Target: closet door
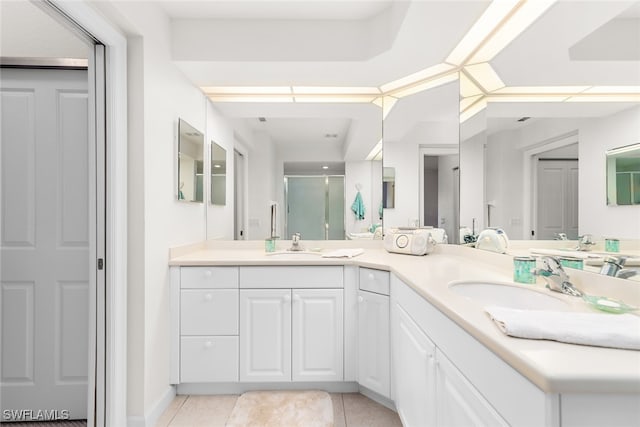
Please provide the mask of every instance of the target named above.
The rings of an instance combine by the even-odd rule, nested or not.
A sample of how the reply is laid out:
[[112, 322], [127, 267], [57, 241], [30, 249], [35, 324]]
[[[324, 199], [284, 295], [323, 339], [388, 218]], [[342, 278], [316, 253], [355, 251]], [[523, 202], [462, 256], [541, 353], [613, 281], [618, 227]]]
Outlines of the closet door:
[[86, 418], [89, 362], [89, 316], [91, 235], [90, 229], [92, 222], [90, 207], [90, 177], [92, 161], [89, 147], [87, 70], [13, 70], [3, 69], [0, 94], [1, 207], [0, 255], [1, 289], [0, 301], [2, 378], [0, 391], [2, 410], [46, 410], [50, 416], [77, 418]]

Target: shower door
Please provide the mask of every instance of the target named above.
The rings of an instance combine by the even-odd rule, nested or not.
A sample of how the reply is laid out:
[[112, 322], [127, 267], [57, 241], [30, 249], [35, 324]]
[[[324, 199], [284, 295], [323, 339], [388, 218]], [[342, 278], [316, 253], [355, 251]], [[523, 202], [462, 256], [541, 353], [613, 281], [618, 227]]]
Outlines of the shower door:
[[286, 225], [286, 238], [290, 238], [293, 233], [299, 232], [304, 240], [344, 240], [344, 176], [286, 176], [285, 181]]

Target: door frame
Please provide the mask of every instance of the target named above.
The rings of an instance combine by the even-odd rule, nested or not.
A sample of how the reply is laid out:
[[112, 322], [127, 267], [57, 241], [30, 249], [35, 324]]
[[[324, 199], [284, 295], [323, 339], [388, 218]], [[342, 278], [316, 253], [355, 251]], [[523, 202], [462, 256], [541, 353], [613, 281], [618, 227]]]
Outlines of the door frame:
[[[537, 166], [538, 154], [580, 142], [579, 141], [578, 129], [552, 138], [541, 141], [535, 144], [523, 153], [523, 220], [522, 224], [524, 233], [523, 240], [537, 240], [537, 232], [534, 227], [537, 223], [537, 208], [538, 206], [536, 198], [537, 190]], [[535, 231], [536, 235], [531, 236], [531, 231]]]
[[46, 0], [47, 4], [75, 23], [103, 45], [105, 49], [105, 103], [104, 107], [105, 139], [105, 219], [106, 230], [105, 249], [105, 302], [104, 313], [105, 327], [104, 416], [103, 420], [105, 425], [126, 425], [127, 387], [126, 363], [127, 358], [127, 167], [127, 42], [123, 34], [94, 9], [83, 1], [71, 2], [60, 0]]

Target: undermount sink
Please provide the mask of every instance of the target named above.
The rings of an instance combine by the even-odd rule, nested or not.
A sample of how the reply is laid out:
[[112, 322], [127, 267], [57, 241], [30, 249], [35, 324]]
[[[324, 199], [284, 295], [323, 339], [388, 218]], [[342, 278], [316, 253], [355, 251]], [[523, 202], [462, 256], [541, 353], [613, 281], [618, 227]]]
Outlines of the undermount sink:
[[307, 260], [312, 259], [316, 260], [321, 258], [321, 252], [305, 251], [278, 251], [276, 252], [267, 253], [266, 256], [277, 259], [303, 260]]
[[458, 282], [449, 285], [449, 289], [453, 292], [483, 305], [493, 305], [519, 309], [550, 310], [556, 310], [567, 309], [569, 305], [566, 301], [538, 290], [530, 289], [520, 286], [507, 284], [484, 282]]

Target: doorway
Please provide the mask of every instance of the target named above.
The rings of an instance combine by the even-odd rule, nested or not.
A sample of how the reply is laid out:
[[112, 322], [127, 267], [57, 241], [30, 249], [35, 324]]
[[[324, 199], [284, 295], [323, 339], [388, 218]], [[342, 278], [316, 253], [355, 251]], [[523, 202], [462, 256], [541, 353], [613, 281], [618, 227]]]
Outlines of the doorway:
[[578, 236], [578, 159], [569, 159], [539, 158], [537, 165], [537, 238], [543, 240], [551, 240], [559, 238], [560, 233], [564, 233], [569, 240], [576, 240]]
[[9, 21], [16, 21], [35, 36], [46, 34], [49, 49], [55, 51], [59, 38], [52, 34], [62, 33], [83, 47], [81, 58], [40, 57], [31, 49], [21, 50], [19, 43], [10, 46], [13, 57], [2, 57], [0, 61], [1, 180], [0, 199], [2, 214], [0, 237], [0, 283], [2, 374], [0, 386], [3, 421], [28, 421], [83, 420], [90, 426], [105, 423], [105, 333], [105, 282], [104, 265], [106, 245], [105, 98], [105, 48], [47, 2], [17, 2], [10, 7], [3, 6], [3, 26]]

